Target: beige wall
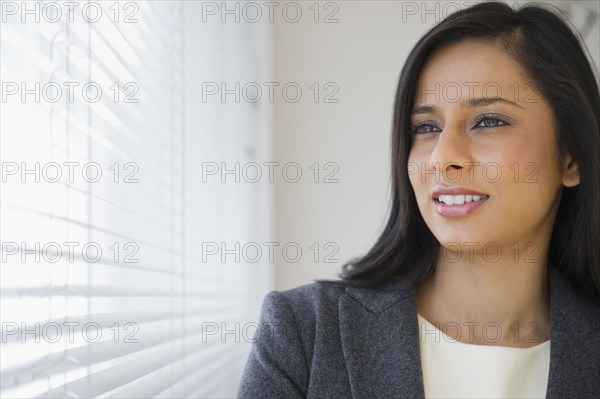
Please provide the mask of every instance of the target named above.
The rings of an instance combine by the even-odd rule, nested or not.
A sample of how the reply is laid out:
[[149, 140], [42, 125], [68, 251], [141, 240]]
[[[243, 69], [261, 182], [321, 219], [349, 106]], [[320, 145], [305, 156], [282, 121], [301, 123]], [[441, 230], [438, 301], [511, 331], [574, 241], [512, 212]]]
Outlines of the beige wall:
[[[304, 252], [301, 260], [295, 264], [280, 260], [276, 268], [276, 289], [285, 289], [309, 282], [315, 278], [333, 278], [345, 260], [361, 254], [373, 244], [384, 221], [389, 191], [389, 147], [393, 97], [402, 63], [407, 53], [427, 27], [419, 21], [400, 23], [402, 4], [395, 2], [338, 1], [337, 23], [316, 23], [304, 18], [298, 23], [276, 23], [274, 32], [275, 76], [277, 82], [297, 81], [303, 89], [313, 82], [334, 82], [340, 89], [335, 96], [339, 103], [314, 103], [314, 99], [295, 103], [277, 102], [275, 106], [275, 154], [280, 162], [299, 162], [308, 178], [296, 183], [276, 183], [276, 235], [279, 243], [297, 242]], [[312, 173], [307, 167], [315, 162], [333, 162], [339, 166], [336, 176], [338, 183], [314, 183]], [[333, 252], [338, 247], [334, 263], [325, 263], [322, 255]], [[315, 252], [308, 248], [316, 241], [321, 250], [316, 263], [314, 257]], [[324, 245], [328, 242], [336, 243], [325, 251]], [[326, 173], [334, 170], [321, 167], [321, 172]], [[307, 90], [306, 96], [314, 93]]]

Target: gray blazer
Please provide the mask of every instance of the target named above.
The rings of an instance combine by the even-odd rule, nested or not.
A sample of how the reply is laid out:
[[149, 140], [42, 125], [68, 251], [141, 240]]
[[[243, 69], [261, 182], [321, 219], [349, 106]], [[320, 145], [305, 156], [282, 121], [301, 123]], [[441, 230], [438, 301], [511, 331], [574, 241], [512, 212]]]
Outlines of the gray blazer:
[[[238, 391], [239, 398], [424, 398], [424, 393], [420, 356], [415, 286], [407, 281], [397, 281], [377, 289], [354, 288], [328, 283], [312, 283], [282, 292], [272, 291], [264, 299], [260, 321]], [[559, 271], [550, 266], [548, 275], [551, 301], [551, 342], [549, 377], [546, 398], [600, 398], [600, 306], [582, 297]]]

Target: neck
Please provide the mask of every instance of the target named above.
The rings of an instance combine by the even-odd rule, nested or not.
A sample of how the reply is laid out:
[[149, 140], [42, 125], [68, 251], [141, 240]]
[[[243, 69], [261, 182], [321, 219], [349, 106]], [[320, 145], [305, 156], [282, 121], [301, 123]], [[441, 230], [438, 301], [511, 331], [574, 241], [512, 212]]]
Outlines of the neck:
[[473, 344], [518, 347], [532, 347], [550, 339], [550, 305], [547, 281], [547, 258], [531, 263], [523, 261], [515, 262], [510, 256], [491, 263], [482, 256], [450, 263], [447, 259], [439, 259], [434, 275], [417, 288], [417, 310], [422, 316], [451, 337], [459, 341]]

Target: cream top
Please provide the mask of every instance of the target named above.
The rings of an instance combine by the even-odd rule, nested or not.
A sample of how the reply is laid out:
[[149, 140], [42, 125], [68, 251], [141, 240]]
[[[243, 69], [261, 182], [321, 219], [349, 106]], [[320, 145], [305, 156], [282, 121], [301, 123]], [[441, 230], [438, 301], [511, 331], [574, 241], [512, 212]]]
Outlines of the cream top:
[[[419, 314], [417, 314], [419, 327], [420, 351], [425, 393], [425, 398], [545, 398], [548, 378], [550, 357], [550, 340], [528, 348], [518, 348], [498, 346], [469, 344], [457, 341], [443, 332], [459, 326], [457, 325], [444, 327], [441, 331]], [[492, 325], [487, 331], [488, 336], [494, 337], [497, 331]], [[463, 336], [468, 336], [468, 325], [461, 329]]]

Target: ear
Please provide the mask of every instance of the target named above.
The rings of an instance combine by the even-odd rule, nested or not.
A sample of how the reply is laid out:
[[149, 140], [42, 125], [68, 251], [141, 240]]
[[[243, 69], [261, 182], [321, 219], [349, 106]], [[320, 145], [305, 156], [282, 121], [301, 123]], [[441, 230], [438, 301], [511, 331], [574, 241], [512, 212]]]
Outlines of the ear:
[[567, 187], [573, 187], [579, 185], [580, 179], [577, 165], [570, 155], [567, 155], [565, 161], [563, 169], [563, 173], [562, 184]]

